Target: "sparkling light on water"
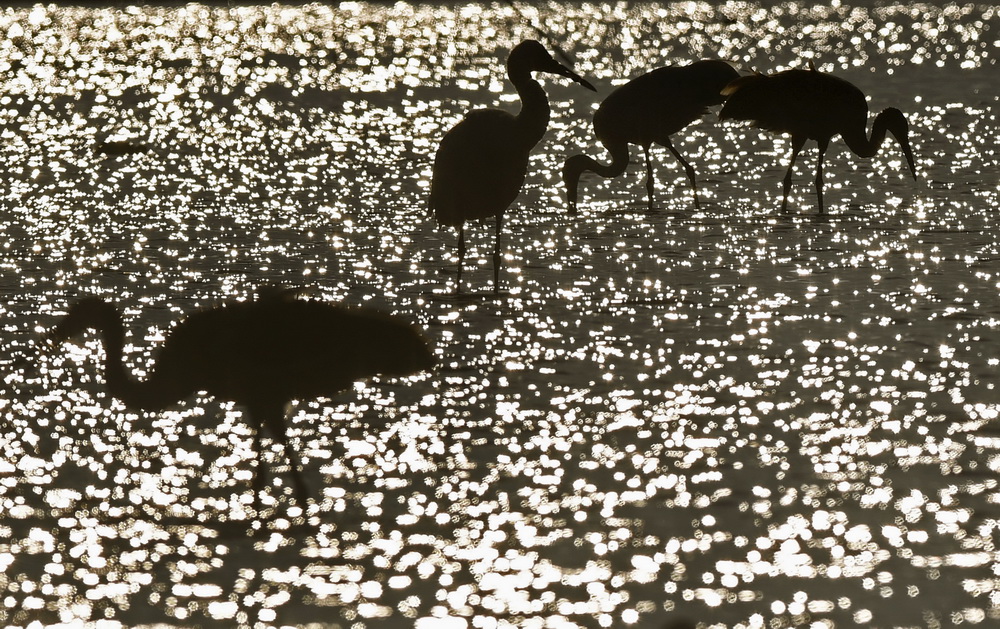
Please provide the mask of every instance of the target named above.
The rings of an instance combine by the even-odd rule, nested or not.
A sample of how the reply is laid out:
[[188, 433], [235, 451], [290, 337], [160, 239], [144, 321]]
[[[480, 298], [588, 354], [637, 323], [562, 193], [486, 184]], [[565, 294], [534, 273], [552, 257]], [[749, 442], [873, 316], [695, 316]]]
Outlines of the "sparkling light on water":
[[[662, 627], [683, 617], [714, 627], [987, 625], [1000, 614], [997, 576], [1000, 330], [996, 106], [997, 8], [977, 5], [687, 4], [320, 5], [251, 7], [19, 8], [0, 13], [0, 149], [5, 167], [0, 248], [3, 388], [0, 412], [0, 624], [329, 625], [347, 627]], [[234, 404], [196, 396], [160, 413], [133, 413], [106, 392], [97, 336], [53, 349], [42, 339], [70, 303], [81, 295], [104, 295], [123, 309], [128, 329], [125, 362], [140, 379], [156, 367], [151, 358], [181, 316], [273, 285], [309, 286], [311, 299], [377, 306], [422, 326], [440, 359], [436, 372], [407, 379], [373, 379], [329, 401], [302, 400], [289, 409], [290, 435], [315, 503], [306, 514], [291, 499], [289, 470], [277, 444], [268, 450], [267, 521], [253, 523], [251, 430]], [[835, 140], [826, 160], [828, 217], [816, 218], [811, 144], [798, 163], [789, 214], [778, 211], [789, 138], [705, 119], [676, 135], [675, 144], [698, 169], [702, 205], [696, 211], [684, 173], [666, 149], [654, 148], [658, 209], [647, 213], [640, 151], [620, 179], [583, 178], [578, 216], [567, 214], [560, 172], [567, 156], [582, 151], [600, 157], [589, 120], [607, 91], [652, 68], [701, 57], [729, 58], [745, 73], [815, 65], [858, 84], [874, 112], [895, 105], [909, 118], [921, 181], [912, 183], [894, 142], [866, 161]], [[466, 273], [471, 294], [454, 296], [455, 233], [436, 227], [426, 207], [433, 156], [441, 136], [473, 106], [518, 107], [503, 73], [503, 55], [538, 26], [600, 91], [595, 95], [559, 78], [542, 79], [552, 103], [551, 130], [533, 154], [527, 184], [505, 219], [503, 293], [491, 295], [492, 224], [471, 225]]]

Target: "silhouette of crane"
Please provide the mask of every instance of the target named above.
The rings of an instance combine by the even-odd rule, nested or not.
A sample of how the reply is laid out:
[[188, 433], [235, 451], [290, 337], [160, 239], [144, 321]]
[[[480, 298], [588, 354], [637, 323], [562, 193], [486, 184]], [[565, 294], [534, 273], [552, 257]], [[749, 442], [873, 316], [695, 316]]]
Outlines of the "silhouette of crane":
[[595, 134], [611, 156], [611, 164], [605, 165], [586, 155], [574, 155], [564, 163], [563, 176], [570, 211], [576, 213], [578, 184], [583, 172], [590, 171], [606, 178], [621, 176], [629, 164], [629, 143], [641, 146], [645, 156], [647, 173], [646, 185], [649, 208], [653, 208], [655, 179], [649, 152], [653, 142], [666, 147], [682, 165], [694, 191], [695, 205], [699, 205], [694, 169], [672, 144], [670, 137], [704, 115], [710, 106], [724, 102], [721, 92], [726, 85], [738, 77], [737, 71], [728, 62], [717, 60], [701, 60], [685, 66], [659, 68], [636, 78], [614, 90], [601, 104], [594, 115], [593, 123]]
[[106, 354], [104, 368], [108, 391], [131, 409], [157, 411], [200, 391], [241, 404], [255, 433], [254, 444], [257, 454], [255, 489], [257, 514], [262, 490], [263, 452], [260, 442], [263, 428], [281, 443], [292, 470], [297, 500], [305, 510], [307, 493], [301, 474], [301, 464], [286, 436], [285, 407], [292, 399], [332, 397], [360, 379], [375, 375], [404, 376], [432, 368], [433, 354], [415, 329], [389, 316], [365, 310], [348, 310], [320, 302], [295, 299], [293, 291], [270, 291], [254, 302], [233, 303], [190, 315], [175, 326], [156, 356], [154, 370], [145, 381], [132, 380], [123, 363], [124, 325], [120, 312], [112, 305], [94, 296], [77, 301], [49, 336], [52, 341], [63, 342], [91, 328], [100, 331]]
[[720, 119], [750, 121], [763, 129], [792, 135], [792, 150], [788, 169], [783, 181], [782, 211], [786, 210], [794, 163], [806, 140], [816, 140], [819, 148], [815, 182], [819, 213], [825, 213], [823, 198], [823, 161], [831, 139], [839, 134], [858, 157], [871, 158], [878, 152], [888, 131], [897, 139], [912, 175], [916, 180], [916, 170], [910, 145], [908, 123], [901, 111], [895, 108], [887, 108], [877, 115], [873, 123], [870, 136], [866, 135], [868, 107], [864, 94], [855, 86], [845, 80], [819, 71], [810, 62], [810, 68], [788, 70], [772, 75], [760, 74], [738, 78], [722, 91], [728, 98], [720, 113]]
[[459, 256], [456, 292], [461, 292], [461, 278], [466, 248], [465, 244], [464, 225], [466, 221], [491, 217], [496, 218], [496, 235], [493, 259], [494, 273], [494, 293], [499, 290], [500, 244], [503, 214], [519, 193], [526, 175], [530, 150], [542, 139], [548, 125], [551, 110], [545, 92], [531, 72], [545, 72], [567, 77], [596, 92], [591, 84], [555, 60], [538, 41], [528, 40], [516, 45], [507, 59], [507, 73], [521, 100], [521, 110], [516, 116], [498, 109], [478, 109], [473, 111], [443, 136], [434, 162], [429, 204], [440, 224], [457, 227], [459, 234], [458, 246]]

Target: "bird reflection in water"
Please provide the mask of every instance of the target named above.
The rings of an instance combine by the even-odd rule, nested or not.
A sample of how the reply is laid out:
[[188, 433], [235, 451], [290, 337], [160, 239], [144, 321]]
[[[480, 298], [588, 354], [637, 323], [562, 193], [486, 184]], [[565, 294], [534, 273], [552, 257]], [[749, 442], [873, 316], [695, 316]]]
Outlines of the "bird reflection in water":
[[686, 66], [659, 68], [636, 78], [616, 89], [603, 101], [594, 116], [593, 123], [595, 135], [611, 156], [611, 163], [605, 165], [586, 155], [574, 155], [564, 163], [563, 176], [570, 211], [576, 213], [579, 180], [583, 172], [590, 171], [608, 179], [624, 174], [629, 162], [629, 143], [641, 146], [645, 157], [647, 174], [646, 185], [649, 210], [653, 210], [655, 178], [650, 156], [650, 146], [655, 143], [667, 148], [682, 165], [693, 189], [695, 206], [699, 205], [694, 168], [672, 144], [670, 137], [704, 115], [710, 106], [721, 104], [724, 100], [722, 89], [739, 75], [728, 62], [717, 60], [702, 60]]
[[825, 213], [823, 197], [823, 161], [831, 139], [839, 134], [851, 150], [860, 157], [871, 158], [878, 152], [888, 131], [897, 139], [912, 175], [916, 180], [916, 169], [909, 141], [909, 125], [901, 110], [888, 107], [875, 117], [870, 136], [866, 135], [868, 108], [864, 94], [853, 84], [832, 75], [817, 71], [810, 62], [810, 70], [794, 69], [771, 75], [758, 74], [739, 78], [725, 88], [724, 93], [728, 98], [720, 113], [720, 120], [751, 121], [760, 128], [781, 133], [789, 133], [792, 137], [792, 151], [783, 185], [782, 211], [786, 210], [793, 169], [797, 156], [807, 140], [816, 140], [819, 148], [815, 181], [819, 213]]
[[532, 76], [532, 72], [545, 72], [567, 77], [596, 92], [591, 84], [555, 60], [538, 41], [528, 40], [517, 45], [508, 56], [507, 73], [521, 100], [521, 110], [516, 116], [498, 109], [480, 109], [472, 111], [443, 137], [434, 162], [429, 204], [440, 224], [458, 227], [459, 232], [456, 292], [461, 292], [461, 277], [466, 249], [464, 227], [465, 221], [493, 217], [496, 221], [496, 234], [493, 258], [494, 292], [499, 292], [500, 241], [503, 213], [518, 195], [525, 180], [530, 152], [542, 138], [549, 124], [550, 108], [545, 91]]
[[434, 356], [422, 336], [411, 326], [393, 317], [372, 311], [347, 309], [316, 301], [296, 299], [291, 292], [266, 292], [256, 301], [232, 303], [190, 315], [177, 324], [157, 354], [153, 371], [145, 381], [131, 379], [123, 363], [124, 325], [121, 313], [112, 305], [94, 296], [75, 302], [51, 334], [51, 340], [61, 342], [81, 334], [86, 328], [99, 330], [106, 354], [104, 368], [109, 392], [133, 410], [157, 411], [200, 391], [242, 405], [253, 428], [258, 470], [255, 474], [255, 511], [260, 517], [260, 497], [264, 488], [261, 434], [265, 429], [282, 445], [291, 469], [297, 503], [305, 510], [308, 496], [297, 454], [287, 441], [285, 407], [292, 399], [333, 397], [357, 380], [376, 375], [407, 376], [433, 368]]

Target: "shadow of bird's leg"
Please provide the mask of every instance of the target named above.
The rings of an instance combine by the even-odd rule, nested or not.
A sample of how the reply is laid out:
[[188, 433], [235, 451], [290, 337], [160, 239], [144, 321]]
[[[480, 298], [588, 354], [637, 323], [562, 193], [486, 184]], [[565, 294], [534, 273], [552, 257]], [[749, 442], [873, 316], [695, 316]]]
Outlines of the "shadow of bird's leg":
[[302, 465], [297, 453], [289, 444], [288, 438], [283, 425], [274, 430], [276, 437], [281, 444], [286, 457], [291, 467], [291, 472], [296, 499], [305, 514], [308, 512], [308, 493], [302, 473]]
[[787, 171], [783, 181], [783, 196], [781, 208], [782, 212], [787, 211], [787, 204], [789, 192], [791, 187], [793, 168], [798, 155], [805, 143], [806, 138], [802, 137], [794, 136], [792, 138], [793, 146]]
[[643, 151], [645, 159], [647, 172], [646, 185], [648, 205], [650, 211], [654, 210], [654, 194], [655, 180], [653, 167], [650, 155], [650, 145], [648, 144], [643, 146]]
[[670, 141], [668, 137], [663, 145], [673, 154], [683, 167], [690, 183], [691, 184], [694, 196], [694, 204], [696, 208], [700, 206], [694, 168], [690, 164], [675, 148]]
[[496, 220], [495, 246], [493, 255], [494, 285], [494, 293], [499, 293], [499, 271], [501, 262], [500, 247], [500, 237], [502, 226], [502, 221], [503, 217], [502, 212], [497, 214]]
[[286, 457], [291, 467], [291, 473], [296, 500], [305, 514], [308, 510], [308, 494], [302, 475], [302, 465], [295, 450], [290, 446], [287, 435], [286, 412], [286, 405], [284, 400], [262, 400], [253, 405], [253, 414], [260, 419], [260, 426], [265, 427], [275, 440], [279, 442]]
[[262, 428], [259, 424], [254, 427], [255, 433], [253, 440], [256, 453], [256, 467], [253, 474], [254, 480], [253, 485], [254, 497], [253, 508], [256, 519], [262, 520], [262, 506], [261, 499], [265, 486], [265, 467], [264, 452], [261, 443], [261, 432]]
[[824, 184], [823, 175], [823, 164], [825, 155], [829, 142], [821, 139], [818, 143], [819, 150], [815, 183], [817, 193], [818, 207], [818, 214], [824, 214], [825, 212], [823, 197], [823, 188]]
[[456, 281], [456, 294], [461, 293], [462, 278], [462, 274], [466, 249], [464, 230], [464, 224], [459, 225], [458, 254], [459, 257]]

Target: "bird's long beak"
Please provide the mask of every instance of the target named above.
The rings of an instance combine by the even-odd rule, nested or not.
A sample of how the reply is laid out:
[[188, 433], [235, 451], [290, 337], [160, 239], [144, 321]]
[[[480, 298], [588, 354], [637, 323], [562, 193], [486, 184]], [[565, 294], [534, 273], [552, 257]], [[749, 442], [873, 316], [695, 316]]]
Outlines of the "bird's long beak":
[[903, 152], [913, 179], [917, 180], [918, 176], [917, 174], [915, 162], [909, 142], [908, 138], [904, 138], [903, 140], [900, 140], [900, 145]]
[[553, 61], [553, 65], [550, 70], [553, 73], [569, 78], [574, 81], [593, 91], [597, 91], [595, 87], [589, 82], [568, 68], [554, 60]]

